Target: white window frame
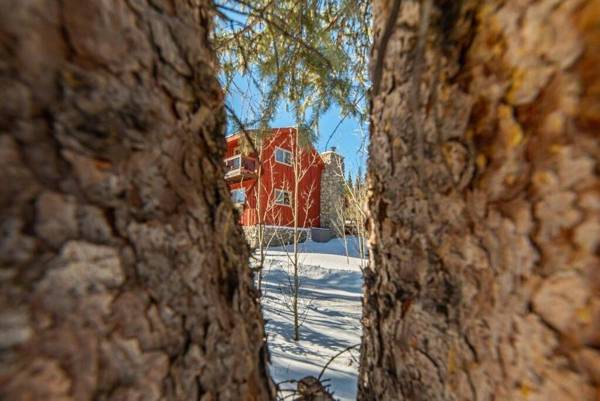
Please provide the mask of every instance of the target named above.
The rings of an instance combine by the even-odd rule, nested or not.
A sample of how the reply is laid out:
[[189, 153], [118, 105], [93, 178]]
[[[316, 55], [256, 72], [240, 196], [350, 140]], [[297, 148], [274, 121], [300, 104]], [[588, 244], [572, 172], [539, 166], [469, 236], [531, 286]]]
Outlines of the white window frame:
[[[232, 161], [232, 165], [233, 165], [232, 171], [237, 170], [238, 170], [241, 168], [242, 164], [241, 156], [238, 154], [226, 159], [226, 163], [228, 161]], [[237, 162], [237, 167], [236, 165]]]
[[[291, 151], [287, 149], [280, 147], [276, 146], [275, 149], [274, 158], [276, 163], [292, 166], [293, 156]], [[285, 161], [281, 161], [277, 159], [277, 153], [279, 150], [290, 155], [289, 156], [290, 163], [286, 163]]]
[[[243, 188], [240, 188], [234, 189], [230, 191], [232, 202], [235, 204], [245, 204], [246, 202], [246, 189], [242, 187]], [[236, 199], [234, 199], [234, 193], [236, 193], [237, 192], [242, 192], [243, 194], [243, 200], [241, 201], [236, 201]]]
[[[292, 198], [292, 194], [291, 191], [279, 188], [275, 188], [274, 191], [274, 202], [276, 205], [283, 206], [291, 207]], [[285, 203], [279, 202], [279, 193], [287, 193], [288, 195], [289, 203]]]

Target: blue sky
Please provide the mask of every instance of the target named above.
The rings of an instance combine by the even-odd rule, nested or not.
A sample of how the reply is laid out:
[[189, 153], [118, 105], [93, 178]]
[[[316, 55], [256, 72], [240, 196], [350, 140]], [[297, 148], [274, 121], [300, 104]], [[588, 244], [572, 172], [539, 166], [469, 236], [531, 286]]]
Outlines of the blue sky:
[[[348, 115], [343, 121], [331, 138], [327, 147], [335, 146], [338, 152], [345, 157], [346, 173], [350, 172], [355, 177], [360, 166], [364, 175], [366, 170], [365, 165], [366, 144], [363, 143], [368, 135], [368, 126], [364, 124], [361, 131], [360, 121]], [[230, 90], [227, 97], [227, 103], [243, 121], [248, 116], [251, 105], [259, 100], [258, 90], [252, 88], [243, 77], [236, 78], [237, 87], [245, 93], [243, 94], [238, 90]], [[334, 104], [329, 111], [320, 118], [318, 138], [315, 147], [319, 152], [323, 152], [330, 135], [343, 117], [338, 106]], [[293, 114], [286, 111], [284, 104], [280, 106], [270, 126], [275, 127], [286, 127], [295, 125], [295, 120]], [[229, 123], [228, 134], [235, 130], [234, 124]]]

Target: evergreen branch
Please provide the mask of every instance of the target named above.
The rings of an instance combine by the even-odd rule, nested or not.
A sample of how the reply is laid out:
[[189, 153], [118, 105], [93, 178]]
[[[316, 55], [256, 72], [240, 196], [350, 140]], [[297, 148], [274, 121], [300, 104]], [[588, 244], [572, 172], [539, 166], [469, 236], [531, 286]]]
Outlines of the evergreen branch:
[[[329, 136], [325, 144], [324, 149], [326, 151], [330, 141], [337, 130], [348, 116], [351, 112], [351, 110], [347, 110], [344, 114], [342, 118], [338, 123], [334, 129]], [[356, 107], [360, 101], [364, 98], [365, 93], [363, 93], [356, 101], [353, 106]]]
[[299, 43], [307, 50], [317, 55], [321, 59], [333, 70], [334, 68], [329, 59], [322, 54], [319, 50], [307, 43], [301, 38], [296, 36], [283, 27], [286, 21], [282, 21], [278, 16], [273, 15], [273, 18], [278, 18], [277, 22], [264, 16], [261, 10], [242, 0], [233, 0], [236, 2], [249, 8], [254, 13], [248, 13], [229, 7], [219, 4], [214, 3], [216, 7], [241, 15], [248, 16], [258, 17], [271, 26], [277, 29], [279, 32], [293, 41]]
[[[254, 26], [258, 23], [258, 19], [253, 22], [252, 23], [245, 26], [241, 29], [239, 31], [235, 32], [232, 31], [232, 37], [228, 38], [228, 40], [224, 43], [225, 45], [233, 40], [237, 40], [237, 38], [250, 30], [253, 30]], [[261, 12], [266, 12], [269, 7], [273, 4], [273, 0], [271, 0], [271, 1], [261, 8]], [[231, 19], [228, 20], [232, 21]], [[228, 10], [231, 11], [231, 9]]]
[[255, 146], [254, 142], [250, 136], [249, 132], [246, 129], [243, 123], [232, 108], [229, 105], [225, 104], [226, 109], [231, 115], [245, 137], [248, 141], [252, 149], [253, 153], [257, 154], [258, 152]]

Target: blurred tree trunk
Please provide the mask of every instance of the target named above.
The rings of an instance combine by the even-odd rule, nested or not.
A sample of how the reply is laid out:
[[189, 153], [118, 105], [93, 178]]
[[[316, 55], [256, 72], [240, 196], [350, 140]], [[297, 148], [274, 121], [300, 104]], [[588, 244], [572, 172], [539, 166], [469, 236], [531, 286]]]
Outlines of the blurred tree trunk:
[[104, 1], [76, 0], [0, 0], [0, 226], [0, 399], [9, 400], [271, 400], [271, 387], [265, 368], [266, 349], [262, 323], [247, 264], [248, 254], [240, 229], [234, 223], [232, 206], [222, 176], [223, 123], [222, 93], [215, 78], [215, 58], [207, 44], [212, 21], [207, 1], [153, 0]]
[[372, 269], [367, 269], [364, 311], [364, 338], [359, 386], [359, 400], [598, 400], [600, 380], [600, 279], [600, 183], [598, 176], [600, 113], [600, 1], [513, 0], [503, 1], [376, 1], [370, 165]]

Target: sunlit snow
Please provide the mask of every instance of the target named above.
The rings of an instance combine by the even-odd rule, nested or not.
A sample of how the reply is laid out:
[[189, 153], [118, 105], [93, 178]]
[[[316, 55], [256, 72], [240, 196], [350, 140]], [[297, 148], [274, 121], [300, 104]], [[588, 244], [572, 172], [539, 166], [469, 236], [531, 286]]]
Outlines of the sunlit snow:
[[[263, 294], [262, 303], [271, 358], [271, 373], [276, 383], [292, 380], [297, 380], [309, 375], [318, 376], [322, 368], [332, 356], [348, 347], [359, 344], [361, 337], [361, 313], [362, 279], [361, 266], [366, 265], [366, 260], [359, 258], [357, 237], [348, 237], [348, 256], [347, 258], [343, 239], [334, 239], [326, 243], [306, 242], [299, 245], [301, 266], [299, 275], [301, 280], [300, 301], [302, 305], [309, 305], [304, 323], [300, 329], [300, 342], [292, 341], [293, 327], [293, 315], [285, 305], [285, 294], [289, 292], [289, 282], [291, 271], [288, 254], [285, 247], [269, 248], [263, 281]], [[356, 394], [359, 346], [339, 356], [329, 365], [323, 376], [337, 400], [355, 400]], [[281, 388], [296, 388], [294, 383], [284, 383]], [[286, 248], [291, 252], [291, 245]]]

